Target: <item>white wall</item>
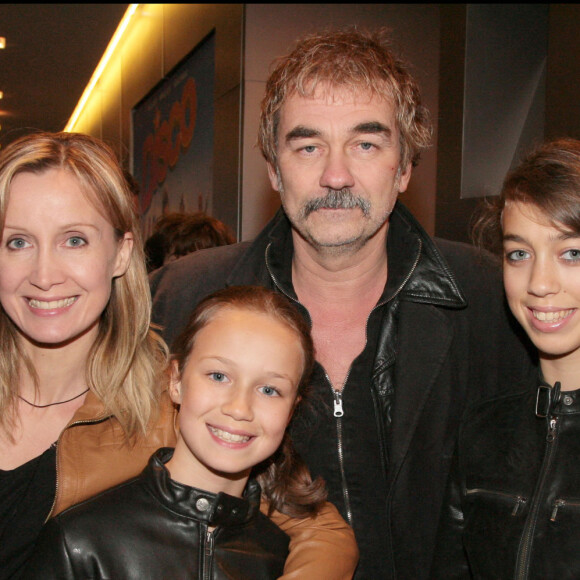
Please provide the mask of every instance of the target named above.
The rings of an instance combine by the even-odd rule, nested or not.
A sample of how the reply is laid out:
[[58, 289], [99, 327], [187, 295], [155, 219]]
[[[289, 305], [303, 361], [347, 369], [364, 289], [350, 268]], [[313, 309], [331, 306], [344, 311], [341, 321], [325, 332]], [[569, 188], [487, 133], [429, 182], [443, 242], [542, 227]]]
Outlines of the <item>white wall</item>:
[[[260, 103], [271, 62], [277, 57], [290, 51], [296, 39], [306, 34], [329, 26], [336, 27], [355, 24], [366, 29], [385, 25], [391, 28], [395, 46], [399, 46], [402, 56], [412, 64], [412, 70], [421, 87], [424, 102], [431, 112], [435, 133], [432, 141], [436, 144], [439, 79], [439, 4], [245, 4], [244, 97], [242, 116], [243, 125], [242, 152], [242, 192], [241, 239], [250, 239], [256, 235], [279, 206], [278, 196], [270, 187], [263, 158], [256, 146]], [[404, 201], [430, 234], [434, 233], [435, 215], [436, 151], [434, 145], [424, 156], [415, 171], [408, 191], [400, 197]]]

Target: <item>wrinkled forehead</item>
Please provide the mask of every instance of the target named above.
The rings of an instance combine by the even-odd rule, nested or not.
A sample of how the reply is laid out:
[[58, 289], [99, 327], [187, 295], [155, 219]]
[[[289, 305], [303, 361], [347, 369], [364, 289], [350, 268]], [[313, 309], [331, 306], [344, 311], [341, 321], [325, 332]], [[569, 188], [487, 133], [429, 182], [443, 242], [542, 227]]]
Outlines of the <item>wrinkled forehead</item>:
[[383, 103], [390, 108], [394, 108], [394, 101], [391, 92], [383, 82], [380, 86], [349, 83], [334, 83], [330, 81], [321, 81], [317, 82], [312, 80], [305, 84], [296, 86], [287, 94], [285, 101], [286, 102], [296, 96], [310, 99], [323, 101], [332, 104], [349, 103], [367, 104], [371, 102]]

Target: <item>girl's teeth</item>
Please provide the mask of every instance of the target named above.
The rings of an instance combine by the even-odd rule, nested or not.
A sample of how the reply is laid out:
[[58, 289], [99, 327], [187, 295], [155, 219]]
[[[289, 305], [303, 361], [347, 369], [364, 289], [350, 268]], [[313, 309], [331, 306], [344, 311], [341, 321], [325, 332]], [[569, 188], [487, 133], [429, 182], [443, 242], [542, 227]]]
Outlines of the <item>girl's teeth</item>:
[[541, 321], [552, 322], [556, 322], [569, 316], [572, 312], [572, 310], [565, 310], [554, 312], [543, 312], [534, 310], [533, 314], [535, 318]]
[[210, 431], [217, 437], [225, 441], [230, 442], [239, 443], [246, 442], [251, 438], [248, 436], [238, 435], [212, 427], [210, 427]]

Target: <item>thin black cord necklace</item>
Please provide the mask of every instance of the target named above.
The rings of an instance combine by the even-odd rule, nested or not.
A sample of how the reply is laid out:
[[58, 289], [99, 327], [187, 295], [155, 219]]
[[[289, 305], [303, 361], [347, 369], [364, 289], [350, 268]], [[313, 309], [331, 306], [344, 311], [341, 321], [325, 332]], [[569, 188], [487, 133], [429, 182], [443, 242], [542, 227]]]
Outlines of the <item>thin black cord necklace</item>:
[[44, 408], [52, 406], [64, 404], [74, 400], [80, 397], [89, 391], [89, 387], [86, 390], [75, 396], [69, 399], [44, 405], [38, 405], [31, 402], [19, 395], [16, 396], [20, 399], [29, 405], [36, 408]]

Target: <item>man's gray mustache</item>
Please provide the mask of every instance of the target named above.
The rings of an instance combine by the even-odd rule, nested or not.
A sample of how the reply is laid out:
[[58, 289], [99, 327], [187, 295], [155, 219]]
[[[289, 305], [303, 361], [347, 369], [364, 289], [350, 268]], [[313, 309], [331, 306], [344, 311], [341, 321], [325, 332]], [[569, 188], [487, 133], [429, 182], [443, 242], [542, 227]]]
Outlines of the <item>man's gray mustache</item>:
[[312, 199], [307, 202], [303, 209], [303, 214], [305, 218], [311, 213], [320, 209], [347, 209], [360, 208], [364, 215], [367, 216], [370, 214], [371, 205], [369, 201], [359, 196], [355, 195], [348, 189], [334, 190], [330, 188], [325, 196]]

